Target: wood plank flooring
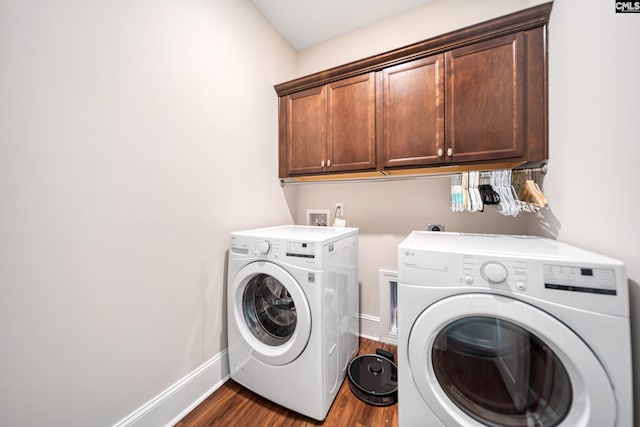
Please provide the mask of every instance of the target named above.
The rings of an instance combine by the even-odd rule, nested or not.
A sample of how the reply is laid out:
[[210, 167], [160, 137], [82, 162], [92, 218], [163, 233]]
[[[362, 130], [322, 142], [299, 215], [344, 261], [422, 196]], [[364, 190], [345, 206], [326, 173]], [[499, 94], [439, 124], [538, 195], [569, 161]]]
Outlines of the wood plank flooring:
[[[339, 427], [345, 426], [364, 427], [394, 427], [398, 425], [397, 403], [389, 406], [381, 407], [366, 404], [353, 395], [349, 388], [348, 379], [345, 379], [325, 421], [321, 422], [309, 418], [284, 408], [261, 397], [230, 380], [206, 399], [175, 426], [180, 427], [230, 426], [242, 426], [263, 427], [268, 426], [299, 427], [316, 426]], [[374, 354], [377, 347], [392, 352], [397, 359], [396, 347], [386, 344], [361, 338], [359, 354]]]

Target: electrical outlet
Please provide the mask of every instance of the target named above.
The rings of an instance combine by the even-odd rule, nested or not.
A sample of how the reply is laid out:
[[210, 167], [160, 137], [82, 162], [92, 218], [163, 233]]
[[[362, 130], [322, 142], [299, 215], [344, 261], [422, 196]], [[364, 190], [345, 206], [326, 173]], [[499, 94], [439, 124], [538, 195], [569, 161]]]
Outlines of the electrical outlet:
[[428, 224], [427, 229], [429, 231], [444, 232], [445, 230], [445, 225], [443, 224]]
[[334, 216], [337, 217], [344, 217], [344, 204], [341, 202], [337, 202], [336, 204], [335, 202]]

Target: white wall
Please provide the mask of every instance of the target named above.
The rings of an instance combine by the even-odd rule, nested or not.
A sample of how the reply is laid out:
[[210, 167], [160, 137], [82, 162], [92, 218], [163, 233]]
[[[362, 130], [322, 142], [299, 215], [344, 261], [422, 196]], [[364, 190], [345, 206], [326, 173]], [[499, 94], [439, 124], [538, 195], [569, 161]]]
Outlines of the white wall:
[[225, 254], [231, 230], [291, 222], [291, 215], [277, 179], [277, 99], [272, 85], [292, 78], [296, 55], [247, 0], [73, 1], [4, 0], [0, 5], [0, 331], [2, 341], [0, 403], [0, 426], [106, 426], [123, 418], [225, 348]]

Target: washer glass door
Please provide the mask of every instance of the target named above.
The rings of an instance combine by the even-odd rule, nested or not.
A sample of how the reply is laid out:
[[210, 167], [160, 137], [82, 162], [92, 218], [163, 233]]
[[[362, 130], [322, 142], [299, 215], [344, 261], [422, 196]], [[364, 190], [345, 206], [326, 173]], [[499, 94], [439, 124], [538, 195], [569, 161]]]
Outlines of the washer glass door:
[[448, 397], [467, 414], [483, 424], [505, 426], [556, 426], [566, 417], [572, 403], [572, 389], [567, 371], [557, 355], [545, 343], [532, 333], [509, 321], [487, 316], [473, 316], [454, 321], [440, 331], [436, 337], [432, 351], [432, 362], [436, 377]]
[[251, 355], [270, 365], [284, 365], [296, 359], [307, 345], [311, 332], [311, 313], [309, 304], [303, 288], [290, 273], [278, 265], [270, 262], [259, 261], [248, 264], [239, 271], [228, 290], [233, 299], [233, 305], [228, 308], [233, 314], [233, 323], [237, 328], [243, 342], [251, 350]]
[[243, 308], [244, 318], [250, 330], [256, 338], [267, 345], [276, 346], [286, 343], [294, 334], [297, 322], [297, 313], [296, 306], [288, 289], [282, 282], [272, 276], [265, 274], [254, 275], [248, 282], [243, 292]]
[[409, 369], [414, 382], [426, 405], [447, 425], [519, 427], [550, 427], [561, 425], [580, 427], [614, 425], [617, 416], [616, 401], [609, 377], [599, 360], [585, 342], [563, 323], [546, 312], [530, 304], [509, 297], [493, 294], [471, 293], [451, 296], [440, 300], [426, 308], [416, 319], [409, 334], [408, 347]]

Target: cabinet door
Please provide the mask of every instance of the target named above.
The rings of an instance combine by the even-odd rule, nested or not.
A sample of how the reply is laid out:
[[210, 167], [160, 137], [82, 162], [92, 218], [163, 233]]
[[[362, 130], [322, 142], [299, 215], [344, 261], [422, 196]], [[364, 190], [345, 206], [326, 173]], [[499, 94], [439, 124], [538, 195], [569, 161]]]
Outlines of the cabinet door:
[[382, 129], [383, 137], [381, 146], [382, 158], [382, 167], [409, 166], [419, 166], [443, 162], [444, 138], [444, 55], [441, 54], [384, 69], [382, 73], [383, 85]]
[[375, 135], [375, 75], [374, 72], [338, 81], [327, 85], [327, 115], [328, 119], [327, 136], [327, 147], [328, 153], [327, 160], [328, 170], [333, 172], [340, 171], [351, 171], [372, 169], [376, 168]]
[[324, 160], [326, 156], [325, 115], [325, 87], [318, 87], [289, 95], [285, 98], [286, 106], [286, 151], [287, 175], [319, 173], [324, 171]]
[[492, 160], [521, 157], [524, 153], [523, 122], [524, 96], [524, 67], [523, 36], [521, 32], [450, 51], [445, 54], [446, 68], [446, 128], [447, 160], [451, 162], [464, 162], [480, 160]]

